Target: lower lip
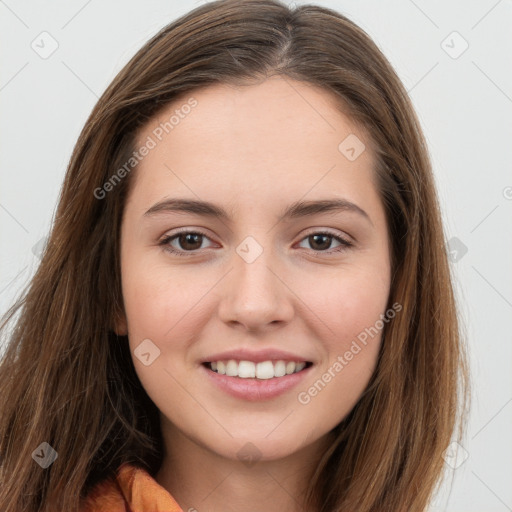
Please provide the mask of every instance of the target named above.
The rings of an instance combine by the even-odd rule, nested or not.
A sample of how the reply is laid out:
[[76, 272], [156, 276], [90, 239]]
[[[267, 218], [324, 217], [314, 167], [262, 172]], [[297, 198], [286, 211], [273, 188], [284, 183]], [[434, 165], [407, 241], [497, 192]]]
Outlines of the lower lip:
[[251, 378], [247, 379], [219, 374], [211, 370], [202, 364], [201, 367], [216, 386], [228, 394], [237, 398], [249, 401], [263, 401], [271, 399], [283, 394], [290, 390], [294, 387], [308, 375], [313, 366], [305, 368], [299, 372], [281, 377], [277, 377], [269, 379], [261, 379]]

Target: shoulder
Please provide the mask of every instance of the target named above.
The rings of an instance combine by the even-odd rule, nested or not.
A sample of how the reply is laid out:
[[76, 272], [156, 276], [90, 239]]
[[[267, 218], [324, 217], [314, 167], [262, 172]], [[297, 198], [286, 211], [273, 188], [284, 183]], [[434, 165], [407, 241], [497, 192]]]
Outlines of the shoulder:
[[128, 505], [123, 496], [122, 490], [117, 482], [118, 476], [114, 479], [107, 479], [95, 485], [91, 491], [87, 495], [80, 507], [80, 512], [129, 512]]
[[145, 470], [130, 464], [124, 464], [119, 469], [115, 479], [108, 479], [96, 485], [87, 496], [79, 512], [183, 512], [169, 492], [164, 488]]

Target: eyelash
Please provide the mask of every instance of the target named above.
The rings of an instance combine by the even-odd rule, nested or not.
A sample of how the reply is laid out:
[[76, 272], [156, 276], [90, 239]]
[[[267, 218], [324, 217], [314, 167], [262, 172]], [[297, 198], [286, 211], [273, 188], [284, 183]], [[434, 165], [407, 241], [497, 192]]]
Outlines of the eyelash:
[[[200, 231], [194, 231], [185, 229], [171, 235], [166, 236], [157, 244], [160, 246], [164, 246], [164, 250], [174, 255], [188, 257], [198, 252], [198, 250], [189, 251], [177, 250], [170, 245], [170, 242], [183, 234], [189, 234], [200, 235], [209, 239], [208, 235]], [[308, 234], [299, 241], [301, 241], [314, 235], [325, 235], [331, 237], [336, 241], [340, 242], [340, 246], [334, 249], [322, 251], [316, 251], [312, 249], [314, 253], [325, 254], [339, 253], [353, 247], [353, 243], [327, 230], [323, 231], [315, 231]]]

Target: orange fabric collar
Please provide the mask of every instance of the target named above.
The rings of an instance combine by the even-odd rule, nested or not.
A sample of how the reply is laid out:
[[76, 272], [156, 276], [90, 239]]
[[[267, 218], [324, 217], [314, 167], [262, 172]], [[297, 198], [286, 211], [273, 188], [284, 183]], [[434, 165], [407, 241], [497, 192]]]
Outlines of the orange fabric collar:
[[168, 491], [157, 482], [144, 470], [129, 464], [124, 464], [119, 469], [114, 481], [107, 480], [96, 485], [88, 495], [80, 512], [184, 512]]

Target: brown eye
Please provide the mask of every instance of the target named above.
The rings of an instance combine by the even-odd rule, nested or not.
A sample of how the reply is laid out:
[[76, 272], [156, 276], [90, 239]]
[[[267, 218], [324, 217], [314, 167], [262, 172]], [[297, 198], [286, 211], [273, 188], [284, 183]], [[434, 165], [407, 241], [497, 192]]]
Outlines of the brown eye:
[[316, 250], [327, 250], [331, 244], [333, 237], [329, 235], [323, 234], [317, 234], [313, 235], [309, 235], [308, 239], [312, 248]]
[[195, 250], [201, 248], [202, 242], [202, 235], [198, 233], [185, 233], [179, 234], [176, 238], [181, 248], [185, 250]]
[[192, 231], [183, 231], [176, 234], [164, 237], [159, 243], [159, 245], [164, 246], [165, 250], [173, 254], [187, 256], [187, 253], [193, 253], [201, 249], [204, 239], [210, 240], [204, 233]]
[[[332, 234], [327, 232], [316, 232], [318, 233], [313, 233], [305, 237], [302, 241], [307, 240], [309, 244], [311, 249], [316, 252], [328, 252], [326, 253], [340, 252], [352, 246], [353, 244], [347, 240], [337, 235]], [[333, 249], [329, 250], [333, 241], [339, 243]]]

